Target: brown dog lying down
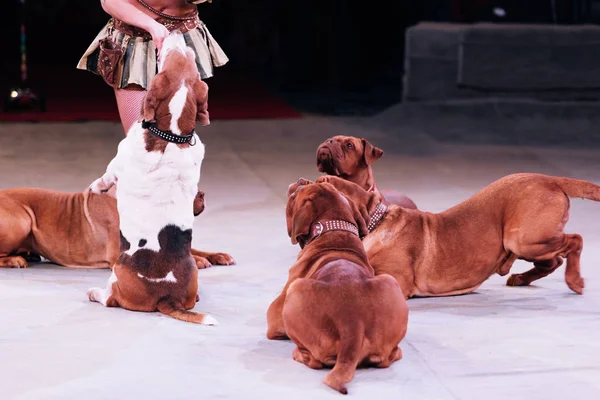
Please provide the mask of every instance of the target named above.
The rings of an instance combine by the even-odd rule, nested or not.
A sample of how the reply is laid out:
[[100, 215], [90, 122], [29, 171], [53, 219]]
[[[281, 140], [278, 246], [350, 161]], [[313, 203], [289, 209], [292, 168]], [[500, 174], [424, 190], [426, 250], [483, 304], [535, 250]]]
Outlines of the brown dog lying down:
[[381, 193], [387, 204], [393, 204], [410, 209], [417, 209], [416, 204], [408, 197], [396, 191], [390, 190], [380, 191], [375, 183], [373, 171], [371, 165], [383, 156], [383, 150], [374, 146], [365, 139], [361, 139], [350, 136], [336, 136], [328, 139], [319, 146], [317, 150], [317, 164], [319, 172], [323, 172], [329, 175], [338, 176], [357, 184], [366, 190]]
[[348, 393], [345, 384], [353, 378], [356, 368], [360, 365], [384, 368], [403, 356], [397, 344], [404, 338], [407, 329], [408, 309], [400, 287], [390, 275], [382, 275], [375, 277], [359, 236], [367, 233], [366, 214], [361, 214], [356, 207], [329, 184], [317, 184], [306, 186], [297, 184], [289, 196], [286, 212], [287, 228], [293, 244], [299, 243], [302, 248], [295, 264], [291, 267], [288, 280], [281, 294], [270, 306], [267, 314], [269, 339], [283, 339], [289, 336], [297, 346], [293, 353], [293, 359], [316, 369], [333, 366], [333, 370], [325, 377], [324, 383], [343, 394]]
[[[94, 268], [112, 268], [120, 253], [119, 217], [115, 198], [108, 195], [96, 195], [88, 191], [77, 193], [68, 193], [29, 188], [0, 190], [0, 267], [27, 267], [26, 257], [39, 262], [39, 255], [59, 265], [71, 267]], [[192, 249], [192, 253], [198, 268], [205, 268], [211, 265], [231, 265], [236, 263], [229, 254], [204, 252]], [[198, 192], [194, 204], [194, 215], [199, 215], [204, 209], [204, 192]]]
[[581, 180], [527, 173], [510, 175], [492, 183], [467, 200], [441, 213], [435, 214], [391, 206], [385, 211], [380, 207], [381, 197], [376, 193], [369, 193], [355, 184], [336, 177], [321, 177], [316, 182], [329, 182], [360, 207], [365, 208], [372, 217], [369, 225], [371, 233], [362, 240], [376, 274], [391, 274], [400, 283], [406, 297], [419, 296], [448, 296], [472, 292], [494, 273], [504, 276], [508, 274], [515, 260], [522, 259], [533, 263], [534, 267], [527, 272], [511, 275], [507, 282], [508, 286], [525, 286], [552, 273], [567, 258], [565, 278], [568, 288], [581, 295], [585, 281], [580, 275], [580, 257], [583, 241], [579, 234], [565, 234], [563, 230], [569, 215], [570, 197], [600, 201], [600, 186]]

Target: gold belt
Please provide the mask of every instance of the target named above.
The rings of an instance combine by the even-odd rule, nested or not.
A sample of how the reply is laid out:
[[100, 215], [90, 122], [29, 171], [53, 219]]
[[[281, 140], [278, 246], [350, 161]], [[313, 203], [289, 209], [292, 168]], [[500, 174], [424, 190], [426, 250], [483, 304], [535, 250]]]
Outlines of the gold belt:
[[[182, 20], [175, 20], [162, 17], [159, 17], [156, 21], [163, 25], [170, 31], [178, 30], [182, 33], [195, 29], [202, 25], [202, 23], [197, 14], [194, 19]], [[127, 35], [134, 37], [141, 37], [146, 40], [151, 40], [152, 38], [149, 32], [135, 26], [127, 24], [120, 20], [113, 18], [112, 20], [112, 24], [115, 29]]]

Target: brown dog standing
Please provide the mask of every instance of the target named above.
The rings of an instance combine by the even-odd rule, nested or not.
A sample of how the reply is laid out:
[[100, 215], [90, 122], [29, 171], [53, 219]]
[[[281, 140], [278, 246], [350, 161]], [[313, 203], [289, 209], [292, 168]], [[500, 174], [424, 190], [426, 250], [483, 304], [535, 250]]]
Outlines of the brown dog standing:
[[398, 345], [406, 334], [408, 315], [408, 309], [400, 287], [390, 275], [382, 275], [375, 277], [359, 236], [367, 233], [366, 214], [329, 184], [318, 184], [303, 186], [299, 181], [290, 191], [286, 212], [288, 231], [293, 244], [299, 243], [302, 249], [295, 264], [291, 267], [288, 281], [281, 294], [270, 306], [267, 314], [268, 326], [267, 336], [271, 339], [291, 338], [297, 346], [293, 353], [294, 359], [312, 368], [334, 367], [323, 382], [343, 394], [348, 393], [345, 384], [353, 378], [356, 368], [360, 365], [384, 368], [403, 357]]
[[[376, 185], [372, 168], [372, 164], [383, 156], [383, 150], [374, 146], [365, 139], [361, 139], [349, 136], [335, 136], [328, 139], [319, 146], [317, 150], [317, 162], [318, 170], [327, 174], [343, 178], [357, 184], [367, 191], [380, 192]], [[393, 204], [410, 209], [417, 209], [416, 204], [408, 197], [396, 191], [390, 190], [384, 190], [382, 194], [387, 204]]]
[[[12, 267], [21, 268], [27, 266], [26, 253], [41, 256], [57, 264], [70, 267], [89, 268], [112, 268], [120, 253], [119, 217], [115, 198], [108, 195], [97, 195], [89, 192], [69, 193], [30, 188], [0, 190], [0, 267]], [[192, 249], [192, 253], [198, 268], [205, 268], [211, 265], [229, 265], [236, 263], [230, 255], [223, 253], [211, 253]], [[193, 214], [197, 217], [204, 209], [204, 192], [198, 192], [194, 201]]]
[[581, 198], [600, 201], [600, 187], [587, 181], [536, 174], [513, 174], [494, 182], [470, 198], [456, 206], [437, 214], [391, 206], [383, 213], [380, 207], [381, 197], [375, 193], [369, 193], [354, 183], [332, 176], [320, 177], [317, 182], [329, 182], [356, 203], [364, 206], [375, 219], [370, 222], [371, 233], [364, 238], [363, 243], [376, 274], [386, 273], [394, 276], [401, 286], [406, 297], [419, 296], [448, 296], [472, 292], [494, 273], [504, 276], [508, 274], [515, 260], [522, 259], [533, 263], [534, 267], [526, 272], [510, 276], [507, 282], [508, 286], [524, 286], [548, 275], [562, 265], [563, 258], [567, 258], [565, 279], [569, 288], [580, 295], [583, 291], [584, 281], [580, 274], [580, 256], [584, 240], [577, 234], [565, 234], [563, 230], [569, 215], [569, 197]]

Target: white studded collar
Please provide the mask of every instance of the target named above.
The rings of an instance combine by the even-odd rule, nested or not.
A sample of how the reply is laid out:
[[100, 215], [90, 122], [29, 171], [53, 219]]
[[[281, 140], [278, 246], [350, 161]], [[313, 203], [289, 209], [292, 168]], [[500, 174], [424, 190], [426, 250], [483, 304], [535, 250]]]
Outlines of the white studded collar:
[[330, 231], [346, 231], [352, 233], [358, 237], [360, 237], [359, 232], [357, 226], [349, 222], [342, 220], [327, 220], [322, 222], [318, 221], [312, 225], [312, 228], [310, 234], [307, 239], [304, 243], [300, 243], [301, 248], [303, 248], [310, 243], [318, 238], [323, 234]]
[[379, 203], [376, 208], [374, 212], [371, 216], [367, 227], [369, 232], [371, 232], [381, 221], [385, 215], [387, 210], [387, 206], [383, 203]]

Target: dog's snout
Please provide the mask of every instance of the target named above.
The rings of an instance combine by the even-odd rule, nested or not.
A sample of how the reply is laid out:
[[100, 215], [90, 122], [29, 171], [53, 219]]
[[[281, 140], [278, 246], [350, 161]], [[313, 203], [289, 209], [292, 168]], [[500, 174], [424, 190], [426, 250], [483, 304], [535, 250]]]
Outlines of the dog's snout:
[[332, 154], [332, 149], [326, 144], [324, 144], [318, 148], [317, 152], [317, 156], [321, 158], [321, 157], [325, 157]]

